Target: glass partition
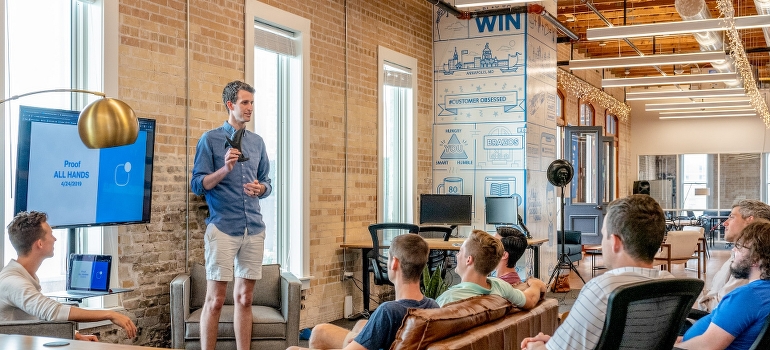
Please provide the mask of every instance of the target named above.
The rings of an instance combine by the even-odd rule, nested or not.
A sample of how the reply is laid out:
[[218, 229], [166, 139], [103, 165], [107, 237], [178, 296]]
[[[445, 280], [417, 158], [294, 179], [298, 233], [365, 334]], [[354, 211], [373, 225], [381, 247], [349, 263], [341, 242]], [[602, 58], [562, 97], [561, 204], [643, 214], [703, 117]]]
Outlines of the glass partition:
[[[705, 210], [730, 209], [734, 202], [743, 199], [764, 199], [762, 195], [762, 185], [769, 182], [764, 179], [761, 153], [740, 153], [738, 154], [693, 154], [671, 155], [647, 155], [639, 156], [639, 169], [638, 180], [646, 180], [651, 182], [651, 193], [661, 181], [670, 191], [671, 199], [665, 198], [659, 201], [665, 209], [682, 209], [684, 215], [700, 215]], [[654, 193], [649, 194], [655, 198]]]

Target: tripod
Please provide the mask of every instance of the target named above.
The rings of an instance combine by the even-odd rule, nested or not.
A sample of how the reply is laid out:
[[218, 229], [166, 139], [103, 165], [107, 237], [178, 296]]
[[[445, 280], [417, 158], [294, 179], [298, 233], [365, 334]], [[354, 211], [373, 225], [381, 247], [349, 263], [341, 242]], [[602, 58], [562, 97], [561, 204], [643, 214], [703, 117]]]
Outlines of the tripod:
[[561, 269], [569, 269], [575, 272], [580, 279], [585, 285], [585, 281], [582, 277], [565, 251], [566, 237], [565, 225], [564, 221], [565, 213], [564, 211], [565, 207], [564, 193], [565, 181], [561, 181], [561, 239], [561, 250], [558, 261], [551, 274], [548, 282], [547, 286], [550, 286], [552, 281], [558, 276]]

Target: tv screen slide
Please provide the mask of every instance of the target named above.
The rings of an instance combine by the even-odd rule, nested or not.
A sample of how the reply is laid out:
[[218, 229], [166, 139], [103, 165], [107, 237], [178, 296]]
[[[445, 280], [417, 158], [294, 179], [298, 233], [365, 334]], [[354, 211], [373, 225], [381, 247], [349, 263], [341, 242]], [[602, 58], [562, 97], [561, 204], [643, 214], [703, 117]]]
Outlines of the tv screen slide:
[[149, 222], [151, 193], [155, 120], [139, 118], [140, 130], [136, 142], [131, 145], [100, 149], [88, 149], [79, 138], [77, 123], [79, 112], [21, 106], [19, 123], [15, 211], [40, 211], [48, 213], [48, 223], [55, 228]]

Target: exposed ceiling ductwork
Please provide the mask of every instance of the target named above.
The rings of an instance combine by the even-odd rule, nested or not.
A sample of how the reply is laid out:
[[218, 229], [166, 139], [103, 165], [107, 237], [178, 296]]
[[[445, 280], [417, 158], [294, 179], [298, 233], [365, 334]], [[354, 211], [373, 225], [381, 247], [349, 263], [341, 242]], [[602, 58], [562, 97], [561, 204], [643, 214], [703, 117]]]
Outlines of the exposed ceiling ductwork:
[[[704, 0], [675, 0], [675, 7], [683, 21], [710, 19], [711, 17], [708, 7]], [[701, 51], [709, 51], [724, 50], [724, 41], [721, 32], [712, 32], [706, 32], [692, 33], [696, 40], [700, 45]], [[730, 57], [726, 60], [710, 62], [712, 66], [721, 73], [732, 73], [736, 71], [733, 60]]]
[[[753, 0], [758, 14], [761, 15], [765, 15], [770, 14], [770, 0]], [[764, 37], [769, 48], [770, 46], [770, 28], [763, 28]]]

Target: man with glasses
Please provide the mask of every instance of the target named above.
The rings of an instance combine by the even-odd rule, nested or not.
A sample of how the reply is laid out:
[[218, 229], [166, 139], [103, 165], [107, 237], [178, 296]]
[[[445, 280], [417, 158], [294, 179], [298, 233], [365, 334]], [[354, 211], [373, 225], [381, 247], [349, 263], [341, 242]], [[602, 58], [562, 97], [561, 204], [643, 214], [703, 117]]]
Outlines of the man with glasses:
[[770, 222], [763, 220], [757, 220], [745, 227], [736, 241], [733, 249], [734, 257], [730, 267], [731, 274], [737, 279], [747, 279], [747, 284], [737, 288], [725, 296], [712, 313], [698, 320], [684, 335], [683, 341], [675, 346], [684, 349], [749, 349], [759, 334], [767, 317], [770, 313]]
[[[748, 283], [746, 279], [738, 279], [732, 276], [730, 272], [730, 268], [733, 258], [727, 260], [716, 274], [715, 274], [709, 289], [704, 289], [703, 293], [696, 303], [694, 307], [702, 311], [691, 312], [688, 318], [699, 318], [712, 311], [722, 299], [727, 294], [733, 290]], [[734, 242], [745, 227], [756, 219], [770, 220], [770, 206], [758, 200], [749, 199], [751, 200], [742, 200], [733, 205], [731, 212], [727, 220], [722, 224], [725, 228], [725, 235], [724, 237], [727, 242]]]

